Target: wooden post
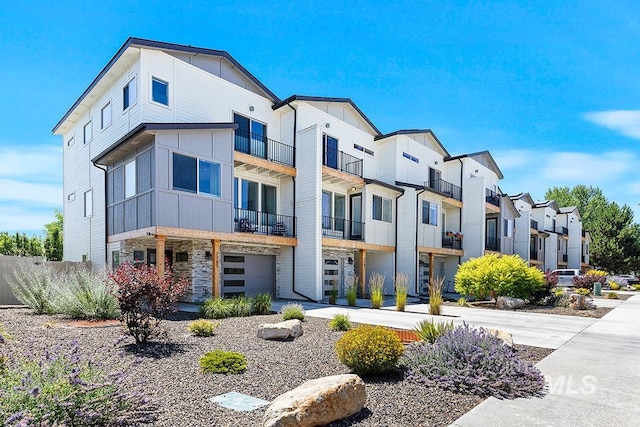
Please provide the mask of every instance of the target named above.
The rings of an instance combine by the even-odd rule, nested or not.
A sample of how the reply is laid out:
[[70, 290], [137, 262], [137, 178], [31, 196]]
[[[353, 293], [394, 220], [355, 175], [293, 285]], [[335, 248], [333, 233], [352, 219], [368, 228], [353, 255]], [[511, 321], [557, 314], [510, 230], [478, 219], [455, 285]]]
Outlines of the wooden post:
[[365, 298], [366, 294], [365, 292], [366, 286], [366, 249], [359, 249], [359, 271], [361, 291], [361, 298]]
[[434, 282], [433, 283], [434, 275], [434, 256], [433, 252], [428, 254], [429, 258], [429, 286], [431, 287]]
[[212, 258], [212, 297], [216, 298], [220, 297], [221, 292], [220, 283], [220, 272], [221, 268], [220, 263], [220, 240], [213, 239], [211, 240], [212, 246], [212, 252], [211, 250]]
[[156, 264], [157, 272], [160, 279], [164, 278], [165, 268], [165, 244], [166, 236], [162, 235], [155, 235], [156, 243]]

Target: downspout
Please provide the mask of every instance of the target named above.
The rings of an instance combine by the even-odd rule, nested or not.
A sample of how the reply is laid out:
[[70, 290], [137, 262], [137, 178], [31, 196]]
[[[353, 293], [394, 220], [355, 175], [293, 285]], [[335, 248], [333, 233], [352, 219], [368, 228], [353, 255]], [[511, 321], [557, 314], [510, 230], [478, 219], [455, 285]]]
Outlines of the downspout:
[[398, 252], [397, 254], [398, 246], [398, 210], [399, 212], [398, 205], [398, 199], [404, 195], [404, 193], [403, 193], [396, 197], [396, 210], [395, 231], [395, 241], [394, 262], [394, 284], [395, 282], [395, 278], [397, 275], [397, 268]]
[[[297, 291], [295, 287], [296, 281], [296, 246], [292, 246], [292, 292], [308, 301], [313, 302], [317, 301]], [[294, 233], [297, 237], [296, 222], [297, 219], [296, 214], [296, 184], [295, 177], [292, 177], [293, 187], [293, 206], [294, 228]], [[289, 103], [286, 104], [292, 109], [294, 113], [293, 136], [293, 145], [295, 151], [297, 149], [296, 145], [297, 127], [297, 110]], [[294, 150], [293, 162], [294, 168], [296, 165], [296, 154]]]
[[109, 265], [108, 264], [108, 256], [109, 256], [107, 248], [108, 248], [108, 233], [107, 220], [108, 222], [107, 215], [108, 211], [107, 200], [107, 169], [99, 166], [94, 162], [92, 162], [93, 166], [103, 171], [104, 175], [104, 201], [105, 235], [105, 266]]
[[[420, 202], [419, 195], [426, 191], [424, 188], [416, 194], [416, 210], [415, 233], [415, 250], [416, 254], [415, 261], [414, 266], [415, 264], [414, 274], [415, 272], [415, 277], [416, 295], [419, 295], [418, 272], [419, 255], [418, 246], [418, 238], [419, 216], [419, 206]], [[432, 266], [429, 266], [430, 270]]]

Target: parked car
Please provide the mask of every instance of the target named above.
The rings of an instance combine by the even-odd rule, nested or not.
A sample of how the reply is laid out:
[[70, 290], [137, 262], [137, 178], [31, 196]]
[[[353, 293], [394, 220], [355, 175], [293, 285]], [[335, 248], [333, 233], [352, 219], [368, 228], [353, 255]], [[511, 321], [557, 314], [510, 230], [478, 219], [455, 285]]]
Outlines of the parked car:
[[573, 277], [580, 276], [582, 275], [579, 269], [557, 269], [550, 272], [558, 277], [558, 285], [569, 286], [573, 286]]
[[633, 285], [640, 284], [640, 279], [637, 277], [633, 275], [629, 274], [619, 274], [621, 275], [610, 276], [606, 279], [609, 281], [613, 281], [623, 286], [626, 285]]

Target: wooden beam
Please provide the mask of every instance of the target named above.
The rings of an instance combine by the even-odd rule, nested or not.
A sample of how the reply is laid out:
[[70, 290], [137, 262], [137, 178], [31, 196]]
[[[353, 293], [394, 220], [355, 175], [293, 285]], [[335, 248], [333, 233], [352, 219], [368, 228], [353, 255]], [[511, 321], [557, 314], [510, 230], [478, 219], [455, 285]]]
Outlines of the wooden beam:
[[322, 245], [326, 247], [342, 248], [351, 249], [362, 249], [375, 251], [394, 252], [396, 247], [392, 246], [382, 245], [368, 243], [361, 241], [338, 239], [324, 237], [322, 240]]
[[463, 206], [463, 202], [456, 199], [448, 197], [442, 200], [443, 205], [448, 205], [451, 207], [458, 208], [462, 208]]
[[226, 242], [234, 242], [256, 244], [276, 245], [283, 246], [297, 246], [297, 238], [293, 237], [274, 236], [240, 232], [230, 233], [189, 229], [158, 226], [157, 233], [165, 235], [170, 238], [186, 239], [219, 240]]
[[241, 152], [235, 151], [234, 154], [234, 161], [257, 167], [266, 169], [274, 171], [281, 174], [292, 176], [296, 176], [296, 170], [295, 168], [270, 161], [263, 159]]
[[359, 249], [359, 272], [361, 292], [361, 297], [364, 298], [366, 294], [365, 295], [366, 283], [366, 255], [367, 249]]
[[156, 245], [156, 265], [157, 271], [159, 278], [164, 278], [165, 268], [165, 244], [166, 236], [162, 235], [155, 235]]
[[220, 297], [221, 293], [220, 280], [221, 269], [220, 252], [220, 240], [214, 239], [211, 240], [212, 246], [212, 252], [211, 250], [212, 258], [212, 297], [216, 298]]
[[363, 178], [344, 172], [331, 168], [327, 166], [322, 166], [323, 182], [325, 179], [325, 177], [337, 178], [339, 180], [344, 182], [349, 183], [349, 185], [363, 186], [365, 183]]
[[432, 253], [440, 255], [464, 256], [464, 251], [462, 250], [446, 248], [440, 248], [430, 247], [418, 246], [418, 252], [427, 253]]
[[487, 212], [500, 213], [500, 207], [486, 202], [485, 204]]

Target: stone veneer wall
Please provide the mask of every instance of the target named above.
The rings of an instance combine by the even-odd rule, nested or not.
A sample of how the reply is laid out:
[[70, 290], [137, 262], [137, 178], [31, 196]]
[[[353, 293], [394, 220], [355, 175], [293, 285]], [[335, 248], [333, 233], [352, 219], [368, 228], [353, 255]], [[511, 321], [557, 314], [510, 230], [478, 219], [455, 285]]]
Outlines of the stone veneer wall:
[[[327, 257], [332, 258], [338, 258], [342, 260], [342, 274], [344, 286], [344, 290], [346, 291], [346, 288], [353, 285], [355, 276], [355, 251], [346, 249], [345, 250], [335, 249], [334, 248], [328, 249], [323, 248], [322, 254], [323, 258]], [[348, 262], [348, 258], [352, 259], [351, 263]]]

